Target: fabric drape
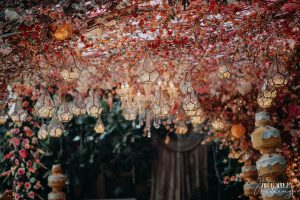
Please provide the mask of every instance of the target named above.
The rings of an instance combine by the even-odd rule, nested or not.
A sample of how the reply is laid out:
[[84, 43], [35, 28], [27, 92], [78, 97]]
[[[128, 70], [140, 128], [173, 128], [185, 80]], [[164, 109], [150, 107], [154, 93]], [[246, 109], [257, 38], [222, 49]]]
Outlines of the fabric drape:
[[208, 199], [207, 161], [207, 145], [201, 145], [201, 141], [204, 139], [204, 135], [194, 133], [177, 137], [171, 140], [169, 144], [165, 145], [161, 139], [156, 140], [156, 146], [158, 154], [153, 166], [151, 196], [151, 200], [204, 200]]

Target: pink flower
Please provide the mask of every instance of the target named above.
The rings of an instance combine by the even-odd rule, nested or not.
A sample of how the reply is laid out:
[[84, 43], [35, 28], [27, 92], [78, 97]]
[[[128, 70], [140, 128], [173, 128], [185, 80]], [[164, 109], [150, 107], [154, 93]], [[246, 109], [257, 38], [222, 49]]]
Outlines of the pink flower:
[[30, 159], [28, 162], [27, 160], [27, 166], [31, 167], [33, 163]]
[[25, 189], [28, 191], [31, 187], [31, 183], [30, 182], [26, 182], [24, 185]]
[[20, 145], [20, 139], [16, 137], [13, 137], [10, 141], [10, 143], [14, 145], [15, 148]]
[[13, 154], [13, 152], [10, 152], [4, 156], [4, 159], [7, 160], [12, 158]]
[[23, 105], [24, 108], [28, 107], [29, 103], [28, 101], [24, 101], [23, 104]]
[[39, 189], [41, 188], [41, 185], [39, 181], [34, 185], [34, 189], [38, 190]]
[[25, 126], [24, 129], [23, 129], [27, 137], [31, 137], [33, 133], [31, 129], [29, 127]]
[[31, 192], [28, 193], [28, 197], [32, 199], [34, 199], [35, 193], [31, 191]]
[[29, 140], [28, 139], [24, 139], [22, 143], [22, 145], [25, 149], [29, 149], [30, 147]]
[[25, 168], [19, 168], [18, 171], [18, 175], [22, 176], [23, 175], [25, 174]]
[[20, 195], [18, 193], [14, 193], [14, 197], [16, 200], [20, 199]]
[[26, 150], [25, 149], [21, 149], [19, 152], [19, 156], [24, 159], [27, 158], [28, 154]]

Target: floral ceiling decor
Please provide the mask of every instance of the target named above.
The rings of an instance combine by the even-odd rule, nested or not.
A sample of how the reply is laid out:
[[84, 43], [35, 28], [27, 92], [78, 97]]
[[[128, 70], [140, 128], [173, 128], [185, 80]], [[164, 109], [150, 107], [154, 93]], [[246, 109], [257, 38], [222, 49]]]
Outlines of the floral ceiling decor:
[[[206, 141], [218, 141], [223, 146], [232, 147], [230, 156], [241, 160], [244, 148], [251, 146], [249, 133], [254, 126], [254, 114], [260, 110], [269, 110], [273, 117], [283, 119], [275, 121], [276, 127], [283, 127], [285, 136], [282, 141], [296, 140], [289, 132], [295, 120], [299, 118], [299, 112], [294, 111], [299, 107], [299, 39], [300, 31], [299, 4], [292, 0], [231, 1], [226, 3], [213, 0], [207, 2], [199, 0], [169, 1], [158, 0], [140, 1], [135, 0], [129, 1], [118, 0], [112, 1], [82, 1], [27, 1], [21, 4], [5, 2], [0, 3], [4, 9], [0, 24], [0, 124], [15, 122], [20, 125], [27, 116], [45, 118], [39, 138], [47, 138], [46, 131], [53, 137], [63, 136], [64, 125], [77, 116], [87, 114], [97, 118], [95, 133], [105, 133], [105, 126], [101, 120], [103, 91], [112, 91], [108, 103], [112, 106], [111, 99], [118, 95], [122, 102], [123, 116], [145, 130], [150, 138], [152, 127], [168, 126], [173, 123], [177, 134], [187, 134], [191, 123], [196, 128], [208, 121], [211, 128]], [[29, 90], [32, 92], [31, 99], [36, 105], [26, 114], [20, 97]], [[291, 180], [299, 180], [299, 173], [288, 175]], [[289, 143], [283, 143], [283, 150], [291, 148]]]

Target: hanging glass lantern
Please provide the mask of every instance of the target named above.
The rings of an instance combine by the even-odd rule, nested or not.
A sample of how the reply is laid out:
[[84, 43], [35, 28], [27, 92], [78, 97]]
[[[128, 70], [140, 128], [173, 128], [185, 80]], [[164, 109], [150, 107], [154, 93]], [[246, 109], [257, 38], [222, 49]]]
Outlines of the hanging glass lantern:
[[76, 57], [73, 57], [75, 56], [71, 54], [71, 55], [67, 60], [66, 62], [68, 62], [73, 66], [69, 69], [64, 69], [61, 71], [61, 75], [65, 81], [71, 81], [78, 80], [83, 70], [83, 67], [81, 66], [81, 62], [76, 59]]
[[155, 83], [158, 79], [159, 77], [159, 73], [148, 53], [146, 53], [144, 58], [143, 65], [141, 70], [138, 74], [139, 80], [140, 78], [141, 83], [147, 84], [151, 84]]
[[183, 121], [178, 121], [176, 124], [176, 128], [175, 133], [178, 134], [183, 135], [181, 134], [186, 134], [188, 132], [188, 128], [185, 122]]
[[73, 101], [70, 105], [71, 110], [74, 115], [76, 116], [80, 116], [86, 114], [86, 105], [84, 101], [84, 97], [83, 99], [82, 95], [78, 94], [79, 95], [76, 95]]
[[159, 86], [159, 88], [156, 94], [156, 96], [153, 103], [152, 107], [152, 111], [155, 116], [161, 117], [165, 117], [169, 112], [171, 108], [171, 106], [169, 102], [169, 100], [166, 96], [166, 94], [164, 94], [162, 88], [161, 90], [161, 86]]
[[189, 74], [186, 74], [185, 80], [182, 81], [180, 85], [180, 90], [182, 94], [188, 94], [193, 92], [193, 89], [191, 79]]
[[225, 79], [230, 79], [231, 75], [231, 73], [227, 66], [226, 65], [225, 61], [223, 60], [222, 59], [219, 63], [219, 67], [220, 66], [218, 71], [217, 74], [218, 78], [222, 80]]
[[89, 96], [89, 98], [86, 109], [87, 109], [87, 113], [92, 116], [94, 117], [98, 117], [101, 114], [102, 110], [101, 104], [98, 98], [94, 95], [94, 91], [92, 90], [91, 89]]
[[259, 107], [263, 108], [263, 109], [271, 107], [273, 100], [272, 98], [267, 98], [263, 96], [265, 95], [261, 94], [260, 94], [257, 99], [257, 104], [258, 102]]
[[218, 131], [222, 131], [226, 129], [227, 124], [226, 124], [225, 120], [224, 120], [220, 118], [216, 118], [211, 124], [214, 130]]
[[55, 105], [49, 94], [47, 90], [44, 90], [40, 96], [39, 97], [34, 107], [39, 117], [44, 118], [50, 118], [54, 115], [55, 111]]
[[262, 88], [262, 93], [264, 98], [270, 98], [272, 99], [276, 97], [277, 93], [276, 89], [268, 86], [268, 82], [266, 79], [265, 81]]
[[117, 93], [118, 93], [121, 99], [121, 100], [125, 98], [129, 93], [129, 85], [126, 83], [122, 83], [120, 88], [118, 90], [117, 88]]
[[183, 108], [188, 116], [195, 116], [197, 113], [198, 107], [199, 109], [199, 104], [198, 100], [196, 96], [193, 91], [193, 93], [189, 94], [184, 98], [183, 103]]
[[13, 104], [10, 109], [8, 113], [8, 114], [14, 123], [20, 123], [24, 122], [27, 116], [27, 112], [22, 108], [21, 103], [19, 99], [16, 99], [18, 100], [14, 103]]
[[129, 121], [135, 120], [137, 115], [137, 110], [134, 104], [134, 102], [130, 102], [126, 101], [127, 102], [123, 102], [122, 105], [123, 109], [122, 107], [122, 114], [125, 119]]
[[58, 119], [62, 122], [70, 122], [72, 120], [73, 116], [73, 115], [66, 100], [63, 100], [57, 112]]
[[100, 117], [100, 115], [94, 128], [94, 129], [96, 133], [100, 134], [104, 133], [105, 129], [105, 127]]
[[272, 66], [270, 70], [269, 69], [268, 77], [268, 81], [270, 86], [273, 87], [280, 87], [285, 86], [288, 82], [289, 78], [289, 74], [287, 70], [284, 67], [282, 63], [278, 57], [279, 56], [276, 56], [272, 64]]
[[61, 121], [59, 121], [57, 116], [55, 115], [52, 119], [49, 125], [47, 130], [48, 130], [49, 135], [52, 137], [61, 137], [63, 133], [64, 129], [64, 127]]
[[49, 134], [47, 130], [46, 129], [45, 124], [43, 123], [38, 132], [38, 138], [41, 140], [46, 140], [47, 139]]

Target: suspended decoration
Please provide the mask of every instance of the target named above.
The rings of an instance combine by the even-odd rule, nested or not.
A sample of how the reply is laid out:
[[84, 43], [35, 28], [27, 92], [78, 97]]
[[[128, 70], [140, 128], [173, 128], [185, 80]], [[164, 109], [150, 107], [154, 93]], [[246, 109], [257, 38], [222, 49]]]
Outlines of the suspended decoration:
[[189, 74], [187, 73], [186, 72], [185, 79], [181, 82], [180, 86], [180, 90], [182, 94], [188, 94], [193, 92], [193, 90], [191, 78]]
[[38, 132], [38, 138], [41, 140], [46, 140], [47, 139], [49, 134], [47, 130], [46, 131], [46, 127], [44, 123], [43, 123]]
[[74, 98], [73, 102], [70, 104], [70, 108], [72, 112], [75, 116], [80, 116], [86, 114], [86, 104], [85, 104], [83, 96], [81, 94], [77, 94]]
[[1, 125], [5, 124], [8, 118], [7, 114], [3, 111], [5, 110], [0, 110], [0, 125]]
[[35, 110], [37, 113], [39, 117], [44, 118], [50, 118], [54, 115], [55, 111], [55, 105], [48, 92], [45, 88], [42, 93], [38, 98], [37, 101], [34, 106]]
[[219, 62], [220, 66], [217, 73], [217, 77], [221, 80], [226, 79], [230, 79], [231, 75], [231, 73], [226, 65], [225, 61], [223, 60], [222, 60]]
[[257, 97], [257, 102], [259, 106], [260, 107], [264, 109], [271, 107], [273, 102], [273, 99], [271, 98], [264, 97], [263, 94], [259, 94], [258, 99]]
[[198, 109], [200, 105], [199, 106], [199, 102], [194, 92], [193, 92], [190, 94], [186, 95], [183, 101], [183, 108], [188, 116], [195, 116], [197, 113]]
[[69, 106], [68, 102], [64, 99], [61, 104], [57, 112], [58, 119], [62, 122], [67, 123], [65, 122], [70, 122], [72, 120], [73, 116], [73, 115], [69, 107]]
[[244, 126], [242, 125], [244, 124], [238, 123], [240, 124], [236, 124], [232, 125], [231, 130], [231, 132], [232, 136], [238, 139], [244, 136], [246, 132], [246, 130]]
[[161, 87], [161, 85], [159, 85], [159, 88], [156, 94], [152, 107], [152, 111], [155, 116], [160, 117], [166, 117], [166, 116], [169, 112], [171, 108], [171, 106], [169, 102], [169, 99], [165, 96], [167, 96], [164, 92]]
[[271, 68], [269, 71], [268, 76], [268, 81], [271, 87], [281, 87], [287, 84], [289, 79], [289, 74], [287, 70], [284, 67], [279, 57], [277, 56], [276, 56], [273, 61]]
[[100, 134], [104, 133], [105, 129], [105, 127], [100, 117], [100, 115], [94, 128], [94, 129], [96, 133]]
[[276, 89], [272, 87], [268, 86], [268, 82], [269, 81], [265, 80], [262, 88], [262, 94], [263, 98], [267, 98], [272, 99], [276, 97], [277, 93]]
[[83, 67], [81, 61], [78, 61], [76, 57], [71, 53], [71, 54], [67, 60], [66, 62], [70, 62], [67, 64], [71, 65], [70, 69], [63, 69], [61, 72], [61, 76], [62, 76], [64, 80], [69, 81], [74, 81], [78, 80], [83, 70]]
[[18, 98], [16, 101], [16, 102], [13, 103], [8, 113], [8, 114], [14, 123], [21, 123], [25, 121], [27, 116], [27, 113], [23, 108], [21, 104], [21, 102]]
[[94, 90], [90, 90], [89, 95], [89, 97], [86, 109], [87, 109], [87, 113], [91, 116], [95, 117], [95, 118], [99, 116], [100, 115], [102, 111], [102, 107], [98, 97], [94, 94]]
[[152, 84], [157, 82], [159, 77], [159, 73], [152, 60], [148, 52], [146, 52], [143, 63], [142, 68], [138, 74], [139, 79], [141, 83], [146, 84]]
[[61, 121], [59, 121], [57, 115], [55, 115], [52, 119], [49, 125], [48, 124], [48, 129], [47, 129], [50, 136], [53, 137], [61, 137], [64, 131], [64, 127]]
[[118, 93], [121, 99], [121, 100], [128, 96], [129, 92], [129, 87], [128, 83], [122, 83], [120, 88], [117, 89], [117, 93]]
[[197, 116], [191, 116], [190, 118], [191, 122], [194, 126], [202, 124], [206, 119], [205, 116], [199, 115], [195, 115]]

